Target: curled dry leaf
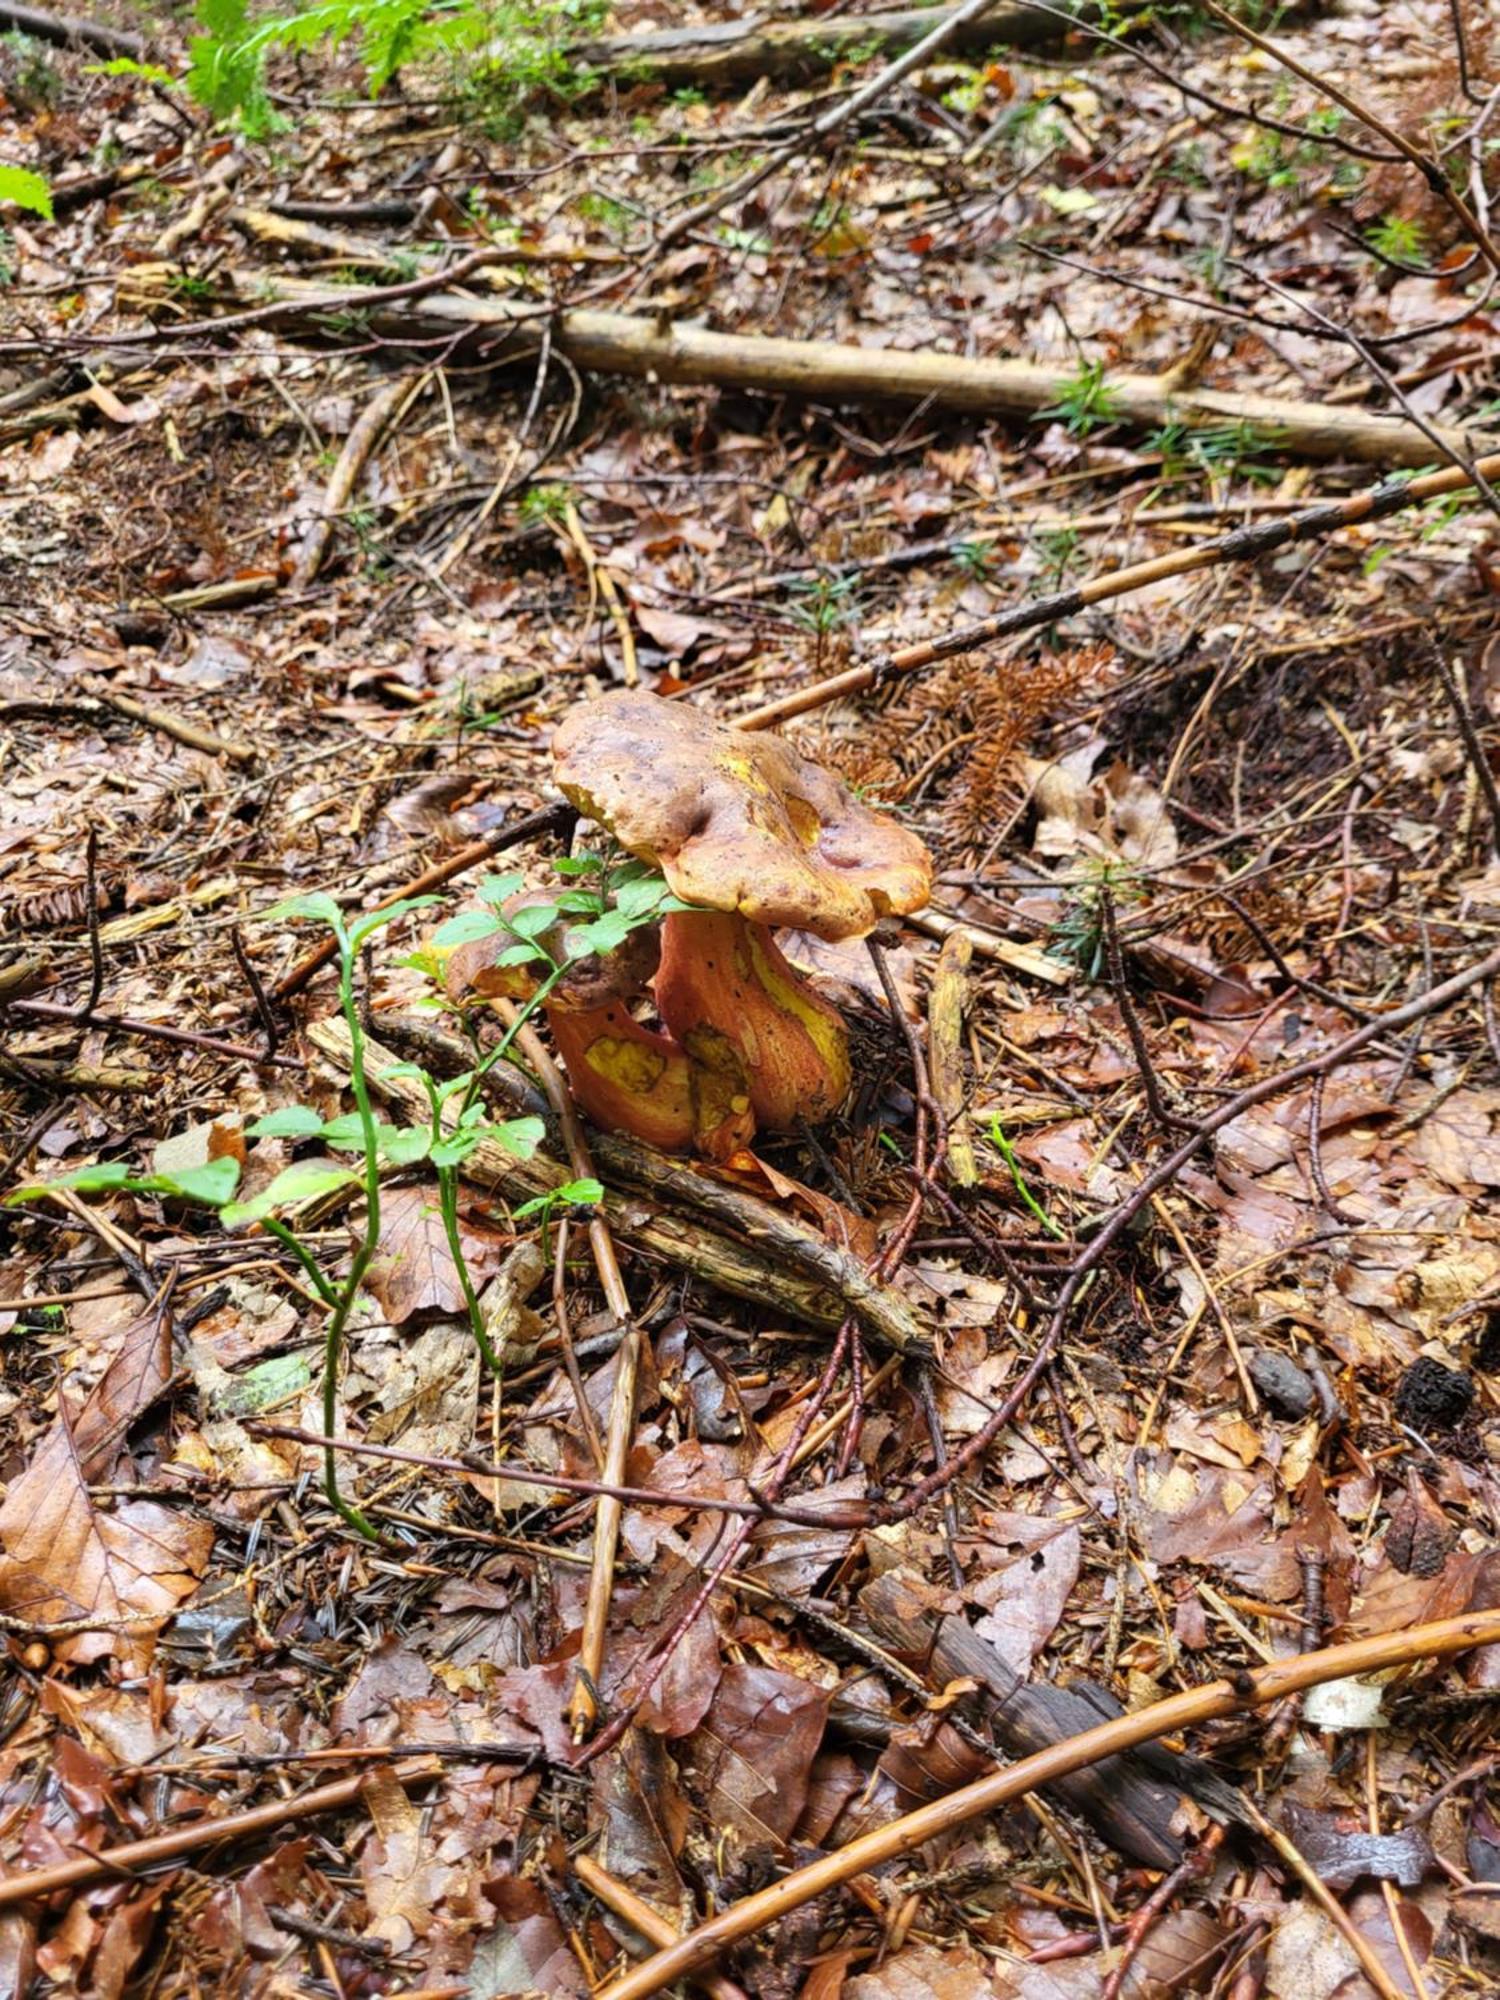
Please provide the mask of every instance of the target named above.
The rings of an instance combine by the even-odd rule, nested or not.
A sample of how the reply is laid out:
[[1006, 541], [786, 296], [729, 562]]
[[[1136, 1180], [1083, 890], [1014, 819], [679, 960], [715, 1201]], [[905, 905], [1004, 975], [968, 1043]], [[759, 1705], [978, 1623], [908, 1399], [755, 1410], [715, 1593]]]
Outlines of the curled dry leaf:
[[93, 1629], [56, 1638], [54, 1655], [78, 1664], [113, 1655], [138, 1672], [152, 1656], [154, 1632], [195, 1589], [213, 1551], [213, 1525], [145, 1501], [123, 1501], [108, 1512], [93, 1500], [70, 1430], [61, 1419], [26, 1471], [11, 1487], [0, 1510], [0, 1608], [38, 1628], [87, 1620]]

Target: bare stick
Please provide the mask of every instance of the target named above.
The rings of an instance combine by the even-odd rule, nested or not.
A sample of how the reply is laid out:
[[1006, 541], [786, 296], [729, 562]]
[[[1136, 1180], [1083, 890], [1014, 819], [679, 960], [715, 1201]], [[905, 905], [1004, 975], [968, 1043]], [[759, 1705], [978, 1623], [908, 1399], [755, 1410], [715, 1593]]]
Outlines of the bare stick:
[[[648, 1903], [627, 1886], [608, 1873], [588, 1855], [581, 1854], [573, 1858], [572, 1869], [578, 1880], [607, 1908], [623, 1919], [650, 1944], [659, 1949], [679, 1942], [679, 1933]], [[722, 1975], [709, 1975], [698, 1982], [716, 2000], [746, 2000], [744, 1989]]]
[[[0, 1908], [9, 1908], [116, 1875], [126, 1876], [197, 1850], [271, 1831], [302, 1818], [351, 1806], [358, 1801], [367, 1779], [362, 1775], [333, 1782], [293, 1797], [276, 1799], [263, 1806], [221, 1816], [209, 1816], [171, 1831], [0, 1880]], [[403, 1786], [425, 1781], [439, 1774], [441, 1766], [429, 1764], [395, 1774]]]
[[[623, 1486], [633, 1434], [642, 1339], [640, 1328], [634, 1317], [607, 1222], [597, 1210], [591, 1216], [586, 1231], [605, 1298], [622, 1331], [608, 1422], [602, 1478], [605, 1487]], [[612, 1492], [602, 1492], [596, 1506], [591, 1570], [578, 1657], [578, 1676], [568, 1705], [575, 1739], [580, 1742], [598, 1716], [596, 1693], [600, 1682], [623, 1504]], [[516, 1032], [517, 1046], [537, 1075], [560, 1126], [573, 1178], [593, 1179], [595, 1167], [572, 1096], [553, 1058], [533, 1029], [523, 1024]], [[517, 1011], [506, 1001], [495, 1003], [502, 1016], [514, 1023]]]
[[414, 379], [404, 376], [387, 384], [373, 398], [350, 429], [326, 485], [319, 513], [294, 563], [287, 587], [295, 591], [306, 589], [316, 577], [332, 537], [337, 517], [347, 504], [361, 472], [392, 421], [403, 408], [418, 395], [429, 378], [424, 373]]
[[1500, 1641], [1500, 1611], [1489, 1610], [1301, 1655], [1175, 1695], [1065, 1740], [901, 1817], [730, 1906], [685, 1938], [601, 1989], [596, 2000], [644, 2000], [709, 1964], [729, 1946], [770, 1926], [811, 1900], [1062, 1777], [1145, 1742], [1243, 1710], [1257, 1708], [1314, 1685], [1442, 1658]]
[[965, 0], [963, 4], [937, 21], [930, 31], [846, 99], [833, 106], [814, 121], [807, 133], [772, 151], [766, 159], [668, 223], [656, 237], [656, 250], [665, 250], [754, 189], [802, 152], [809, 151], [853, 120], [952, 39], [960, 29], [990, 9], [994, 0]]
[[[541, 808], [464, 847], [445, 861], [425, 869], [372, 906], [372, 911], [382, 909], [408, 897], [428, 893], [514, 846], [551, 833], [561, 833], [570, 828], [577, 816], [573, 808], [560, 803]], [[305, 955], [272, 989], [272, 998], [280, 1002], [300, 992], [317, 972], [337, 955], [337, 941], [331, 938]]]
[[[1130, 594], [1173, 575], [1189, 573], [1230, 562], [1247, 561], [1340, 528], [1383, 519], [1432, 498], [1473, 486], [1467, 471], [1452, 467], [1412, 480], [1391, 480], [1345, 500], [1321, 503], [1293, 515], [1240, 528], [1192, 548], [1104, 574], [940, 638], [903, 648], [879, 661], [858, 666], [780, 698], [736, 719], [737, 728], [763, 729], [877, 685], [889, 676], [908, 673], [980, 648], [1002, 638], [1076, 615], [1090, 606]], [[1500, 453], [1477, 459], [1474, 469], [1486, 479], [1500, 478]]]

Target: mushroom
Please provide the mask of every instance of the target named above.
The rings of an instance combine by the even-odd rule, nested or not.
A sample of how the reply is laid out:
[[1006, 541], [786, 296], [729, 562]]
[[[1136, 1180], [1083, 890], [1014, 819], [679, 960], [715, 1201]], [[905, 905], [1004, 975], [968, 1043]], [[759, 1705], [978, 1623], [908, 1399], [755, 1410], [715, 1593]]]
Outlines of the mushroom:
[[851, 1079], [843, 1017], [794, 971], [774, 941], [773, 926], [796, 927], [832, 941], [867, 935], [884, 916], [918, 910], [929, 898], [932, 860], [918, 836], [857, 800], [841, 782], [776, 736], [739, 732], [688, 706], [639, 691], [619, 691], [574, 710], [559, 726], [553, 745], [557, 781], [567, 799], [639, 858], [660, 869], [674, 895], [699, 907], [665, 917], [655, 991], [660, 1019], [684, 1048], [708, 1030], [726, 1039], [742, 1063], [756, 1122], [777, 1132], [828, 1116], [843, 1102]]
[[[561, 917], [536, 940], [567, 971], [542, 1003], [552, 1041], [567, 1070], [570, 1088], [581, 1109], [601, 1129], [628, 1133], [663, 1151], [696, 1151], [715, 1159], [727, 1158], [750, 1141], [755, 1129], [743, 1070], [728, 1040], [708, 1029], [691, 1037], [687, 1048], [641, 1024], [631, 1012], [631, 1002], [645, 993], [658, 961], [659, 937], [654, 927], [638, 927], [614, 953], [571, 957], [568, 948], [572, 923]], [[446, 960], [445, 985], [452, 1000], [470, 995], [523, 1002], [536, 998], [541, 984], [535, 963], [507, 966], [496, 963], [511, 940], [502, 932], [457, 946]], [[549, 897], [531, 891], [505, 905], [508, 917], [524, 906], [551, 902]]]

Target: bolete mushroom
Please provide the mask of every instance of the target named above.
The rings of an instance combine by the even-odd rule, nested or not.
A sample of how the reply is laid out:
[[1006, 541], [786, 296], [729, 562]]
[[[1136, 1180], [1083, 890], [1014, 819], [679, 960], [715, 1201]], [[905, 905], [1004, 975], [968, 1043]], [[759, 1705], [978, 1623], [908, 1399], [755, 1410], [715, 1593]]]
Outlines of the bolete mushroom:
[[[690, 1049], [645, 1026], [631, 1013], [631, 1003], [644, 995], [658, 961], [659, 935], [654, 927], [638, 927], [612, 954], [571, 955], [568, 935], [576, 926], [562, 917], [536, 939], [567, 971], [542, 1003], [550, 1033], [579, 1107], [601, 1129], [628, 1133], [665, 1152], [697, 1151], [711, 1158], [727, 1158], [752, 1138], [755, 1127], [743, 1070], [727, 1039], [708, 1030], [693, 1036]], [[445, 963], [445, 985], [452, 1000], [472, 995], [523, 1002], [534, 999], [541, 985], [536, 961], [512, 966], [496, 963], [512, 940], [499, 932], [455, 947]], [[506, 915], [551, 899], [531, 891], [508, 902]]]
[[842, 1016], [794, 971], [774, 941], [774, 927], [798, 928], [832, 941], [867, 935], [882, 917], [917, 910], [929, 899], [932, 861], [921, 839], [888, 816], [861, 804], [841, 782], [776, 736], [738, 732], [688, 706], [639, 691], [619, 691], [574, 710], [559, 726], [553, 745], [557, 781], [568, 800], [639, 858], [659, 868], [676, 896], [699, 907], [665, 917], [655, 991], [660, 1019], [682, 1046], [709, 1030], [725, 1038], [741, 1060], [756, 1121], [778, 1132], [825, 1117], [840, 1106], [851, 1083], [847, 1036]]

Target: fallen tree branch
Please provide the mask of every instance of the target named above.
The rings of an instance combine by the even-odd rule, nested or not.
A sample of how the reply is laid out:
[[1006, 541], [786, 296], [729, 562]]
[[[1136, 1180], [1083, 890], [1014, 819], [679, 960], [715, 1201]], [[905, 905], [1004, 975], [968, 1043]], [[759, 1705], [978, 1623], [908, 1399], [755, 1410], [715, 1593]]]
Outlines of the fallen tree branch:
[[[737, 718], [735, 727], [753, 730], [773, 727], [827, 703], [869, 689], [884, 680], [968, 653], [999, 639], [1076, 615], [1084, 609], [1137, 591], [1170, 576], [1191, 573], [1224, 563], [1254, 560], [1281, 548], [1347, 527], [1384, 519], [1429, 499], [1459, 491], [1474, 484], [1466, 470], [1452, 467], [1411, 480], [1394, 479], [1344, 500], [1318, 503], [1295, 514], [1242, 527], [1188, 549], [1096, 576], [1075, 587], [1024, 604], [934, 641], [925, 641], [812, 684]], [[1487, 479], [1500, 478], [1500, 452], [1474, 460], [1474, 469]]]
[[863, 1836], [727, 1908], [692, 1933], [599, 1990], [596, 2000], [644, 2000], [713, 1962], [727, 1947], [772, 1925], [814, 1899], [1030, 1792], [1167, 1734], [1248, 1709], [1259, 1708], [1316, 1685], [1440, 1659], [1500, 1641], [1500, 1611], [1491, 1610], [1322, 1649], [1189, 1690], [1097, 1726], [960, 1789]]
[[[680, 1268], [727, 1292], [817, 1326], [837, 1326], [852, 1312], [877, 1342], [901, 1354], [925, 1352], [928, 1342], [920, 1322], [902, 1296], [875, 1282], [854, 1257], [803, 1230], [767, 1204], [711, 1182], [683, 1162], [655, 1155], [616, 1136], [597, 1134], [591, 1141], [600, 1167], [625, 1179], [624, 1165], [631, 1164], [636, 1182], [687, 1208], [702, 1208], [732, 1228], [742, 1228], [750, 1240], [743, 1243], [704, 1228], [692, 1215], [659, 1212], [643, 1217], [641, 1202], [608, 1194], [602, 1207], [612, 1232], [625, 1244]], [[563, 1162], [538, 1154], [523, 1162], [488, 1141], [476, 1148], [465, 1165], [466, 1176], [511, 1198], [545, 1194], [573, 1177]], [[425, 1093], [414, 1077], [400, 1075], [397, 1055], [367, 1037], [366, 1046], [370, 1083], [382, 1096], [423, 1117], [431, 1115]], [[347, 1075], [349, 1055], [348, 1031], [337, 1016], [309, 1026], [308, 1039]]]
[[[1035, 417], [1052, 408], [1077, 380], [1077, 367], [721, 332], [646, 316], [579, 308], [557, 313], [551, 335], [554, 349], [580, 368], [673, 384], [728, 387], [846, 402], [893, 402], [981, 415]], [[1119, 372], [1101, 378], [1115, 420], [1134, 427], [1244, 425], [1288, 455], [1412, 468], [1432, 463], [1433, 442], [1402, 415], [1184, 385], [1173, 377]], [[239, 295], [273, 296], [255, 310], [160, 332], [162, 343], [320, 315], [356, 316], [385, 339], [422, 341], [467, 335], [500, 344], [495, 359], [519, 360], [536, 352], [548, 312], [537, 305], [432, 289], [443, 280], [437, 273], [401, 286], [331, 288], [290, 274], [237, 270], [227, 275]], [[1447, 426], [1439, 431], [1458, 453], [1472, 453], [1500, 439]], [[503, 253], [483, 251], [452, 268], [453, 280], [501, 259]], [[4, 351], [31, 350], [35, 342], [11, 342]]]
[[[865, 1621], [884, 1648], [919, 1662], [931, 1687], [964, 1680], [978, 1683], [976, 1702], [1000, 1749], [1019, 1756], [1042, 1750], [1121, 1712], [1106, 1688], [1092, 1681], [1075, 1679], [1065, 1688], [1024, 1680], [961, 1614], [936, 1614], [912, 1588], [909, 1573], [892, 1569], [865, 1586], [858, 1599]], [[1179, 1828], [1185, 1798], [1193, 1799], [1219, 1821], [1241, 1823], [1247, 1818], [1241, 1793], [1194, 1757], [1159, 1750], [1103, 1760], [1049, 1787], [1049, 1794], [1086, 1819], [1118, 1852], [1151, 1868], [1173, 1868], [1185, 1852]]]
[[148, 45], [144, 38], [131, 32], [67, 16], [57, 16], [29, 6], [9, 4], [9, 0], [0, 0], [0, 27], [60, 46], [79, 46], [107, 56], [123, 56], [142, 61], [148, 53]]
[[308, 587], [316, 576], [333, 535], [337, 518], [348, 503], [360, 474], [388, 427], [431, 379], [424, 374], [415, 377], [401, 376], [383, 386], [352, 425], [327, 482], [320, 509], [294, 561], [288, 587], [297, 591]]
[[[575, 64], [623, 80], [713, 88], [740, 85], [763, 76], [782, 78], [811, 75], [873, 50], [899, 49], [919, 42], [944, 20], [928, 7], [831, 18], [766, 21], [755, 16], [726, 24], [701, 24], [651, 33], [584, 40], [569, 44], [568, 57]], [[986, 10], [953, 27], [944, 38], [955, 52], [1001, 46], [1023, 47], [1062, 39], [1068, 28], [1055, 9], [1043, 9], [1012, 0], [995, 0]], [[1105, 9], [1085, 3], [1074, 10], [1080, 26], [1103, 18]]]

